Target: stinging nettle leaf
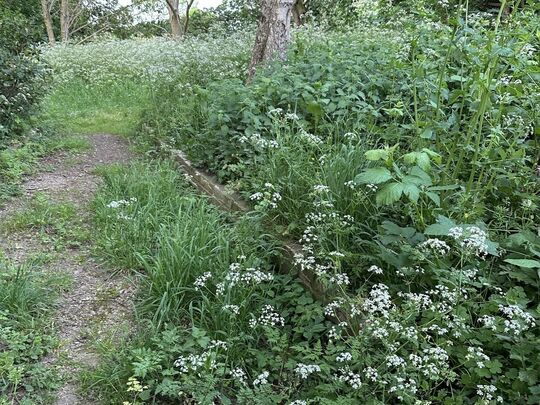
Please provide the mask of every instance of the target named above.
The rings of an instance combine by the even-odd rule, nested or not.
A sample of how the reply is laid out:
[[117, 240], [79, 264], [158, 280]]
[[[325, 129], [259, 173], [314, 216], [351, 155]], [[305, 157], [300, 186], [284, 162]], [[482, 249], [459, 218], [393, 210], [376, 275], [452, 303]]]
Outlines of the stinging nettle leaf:
[[356, 183], [367, 184], [380, 184], [392, 179], [392, 175], [390, 171], [383, 167], [378, 167], [376, 168], [371, 168], [356, 176], [355, 181]]
[[403, 183], [389, 183], [384, 186], [376, 195], [376, 201], [377, 205], [389, 205], [399, 200], [403, 193]]

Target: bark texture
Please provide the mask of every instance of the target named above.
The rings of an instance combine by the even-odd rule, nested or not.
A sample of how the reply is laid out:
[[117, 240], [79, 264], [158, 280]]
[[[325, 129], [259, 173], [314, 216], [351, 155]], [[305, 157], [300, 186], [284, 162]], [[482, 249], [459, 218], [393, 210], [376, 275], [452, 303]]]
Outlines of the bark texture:
[[263, 62], [278, 58], [282, 60], [286, 60], [287, 52], [287, 47], [290, 41], [291, 14], [295, 0], [263, 0], [262, 5], [262, 11], [256, 36], [255, 43], [248, 72], [248, 83], [252, 79], [258, 65]]
[[183, 34], [187, 34], [188, 32], [190, 17], [190, 12], [191, 8], [193, 5], [195, 0], [188, 0], [186, 4], [185, 20], [184, 25]]
[[52, 46], [55, 46], [56, 42], [51, 15], [50, 6], [50, 4], [48, 0], [41, 0], [42, 12], [45, 26], [48, 37], [49, 44]]
[[179, 7], [179, 0], [166, 0], [167, 9], [169, 14], [169, 18], [171, 29], [171, 33], [172, 37], [177, 39], [182, 37], [183, 32], [180, 18]]
[[60, 20], [61, 38], [62, 42], [67, 42], [69, 39], [69, 33], [71, 24], [69, 0], [61, 0], [60, 15]]
[[307, 10], [307, 0], [296, 0], [296, 1], [293, 8], [293, 18], [295, 25], [299, 26], [304, 24], [304, 16]]

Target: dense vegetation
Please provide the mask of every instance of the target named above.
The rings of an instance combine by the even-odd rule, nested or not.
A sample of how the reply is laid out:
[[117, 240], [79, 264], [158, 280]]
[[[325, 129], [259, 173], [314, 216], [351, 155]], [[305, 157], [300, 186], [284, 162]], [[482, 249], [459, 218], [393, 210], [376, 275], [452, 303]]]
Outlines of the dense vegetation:
[[[394, 2], [395, 6], [373, 7], [373, 2], [344, 2], [336, 9], [316, 8], [312, 23], [296, 29], [287, 62], [265, 66], [247, 86], [245, 76], [253, 36], [247, 30], [255, 15], [243, 7], [233, 10], [246, 24], [225, 38], [209, 34], [176, 42], [161, 38], [101, 42], [50, 49], [44, 55], [54, 72], [53, 90], [45, 99], [43, 120], [55, 127], [74, 132], [113, 131], [132, 136], [151, 160], [102, 170], [105, 183], [94, 203], [97, 253], [115, 268], [132, 271], [141, 280], [134, 334], [119, 347], [102, 346], [102, 365], [85, 373], [82, 380], [89, 393], [107, 403], [359, 404], [480, 404], [540, 402], [540, 317], [540, 92], [540, 31], [539, 6], [530, 1], [523, 6], [484, 12], [454, 6], [454, 2]], [[170, 147], [184, 150], [195, 164], [209, 170], [252, 203], [253, 211], [239, 219], [220, 212], [194, 191], [166, 156]], [[297, 275], [278, 272], [283, 240], [298, 240], [303, 250], [296, 257], [296, 270], [313, 273], [326, 290], [326, 299], [317, 301], [300, 285]]]

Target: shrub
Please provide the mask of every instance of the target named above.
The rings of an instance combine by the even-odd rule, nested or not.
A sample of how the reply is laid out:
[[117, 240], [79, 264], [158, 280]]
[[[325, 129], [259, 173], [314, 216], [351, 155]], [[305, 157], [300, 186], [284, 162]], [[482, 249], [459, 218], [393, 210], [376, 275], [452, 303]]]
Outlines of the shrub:
[[36, 52], [30, 49], [31, 43], [36, 38], [29, 21], [23, 15], [8, 8], [2, 10], [0, 14], [0, 81], [2, 85], [0, 92], [0, 147], [10, 140], [22, 135], [28, 127], [28, 120], [37, 102], [44, 93], [45, 87], [46, 69], [40, 61]]

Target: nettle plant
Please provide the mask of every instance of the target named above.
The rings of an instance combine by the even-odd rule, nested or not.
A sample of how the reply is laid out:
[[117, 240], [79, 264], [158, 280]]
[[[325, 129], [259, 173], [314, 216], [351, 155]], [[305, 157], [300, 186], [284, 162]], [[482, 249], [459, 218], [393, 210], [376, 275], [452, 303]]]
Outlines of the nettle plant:
[[358, 186], [367, 184], [369, 188], [376, 191], [376, 205], [390, 205], [399, 201], [404, 197], [414, 204], [441, 206], [441, 200], [438, 192], [455, 188], [455, 186], [449, 186], [443, 187], [434, 185], [438, 180], [432, 168], [433, 164], [438, 165], [442, 163], [441, 155], [427, 148], [396, 156], [398, 149], [398, 145], [379, 149], [375, 149], [365, 152], [365, 158], [377, 166], [367, 168], [353, 180]]
[[[399, 226], [389, 221], [383, 222], [371, 252], [364, 255], [372, 261], [362, 269], [364, 284], [352, 283], [360, 277], [350, 278], [351, 252], [326, 250], [321, 238], [328, 238], [322, 226], [307, 226], [303, 239], [304, 253], [296, 258], [302, 270], [309, 270], [318, 275], [326, 285], [333, 284], [336, 298], [326, 306], [325, 313], [342, 321], [327, 331], [328, 344], [325, 348], [325, 361], [330, 362], [330, 353], [334, 355], [334, 367], [331, 372], [310, 377], [337, 384], [339, 398], [358, 398], [370, 403], [385, 403], [396, 401], [413, 404], [428, 403], [469, 403], [484, 404], [507, 401], [538, 402], [535, 365], [538, 354], [535, 346], [538, 341], [538, 314], [533, 311], [534, 299], [521, 287], [509, 281], [498, 269], [501, 250], [489, 237], [483, 224], [459, 224], [441, 215], [437, 222], [418, 232], [415, 228]], [[519, 266], [533, 266], [532, 262], [508, 259], [507, 263]], [[322, 220], [333, 222], [336, 218], [323, 216]]]

